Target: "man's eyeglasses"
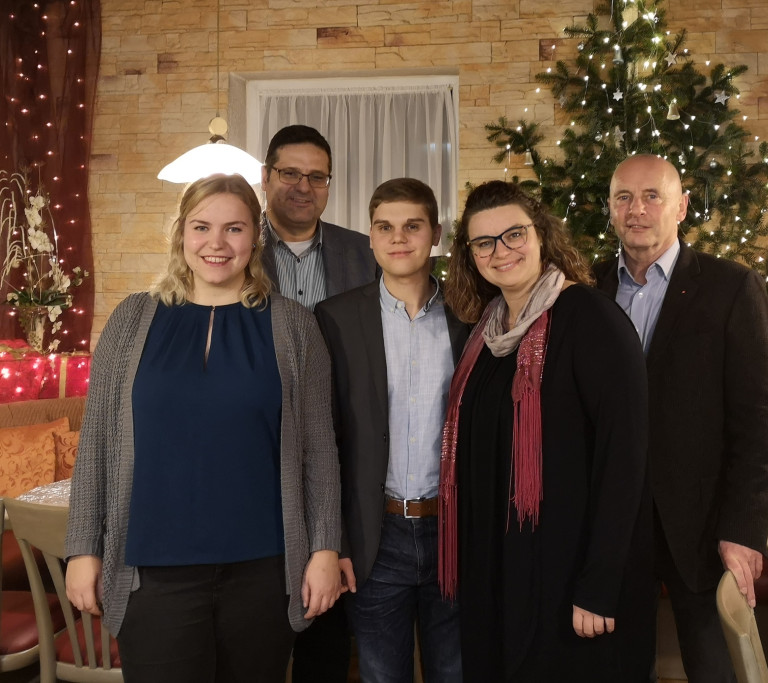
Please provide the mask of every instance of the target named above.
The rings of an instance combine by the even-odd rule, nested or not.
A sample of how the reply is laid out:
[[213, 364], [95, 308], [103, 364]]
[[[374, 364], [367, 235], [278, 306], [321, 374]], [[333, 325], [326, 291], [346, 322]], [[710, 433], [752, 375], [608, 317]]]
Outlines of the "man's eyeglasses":
[[481, 236], [469, 241], [467, 243], [474, 255], [480, 258], [487, 258], [493, 254], [499, 241], [501, 241], [507, 248], [512, 249], [518, 248], [524, 245], [527, 239], [527, 229], [533, 227], [533, 223], [527, 225], [513, 226], [496, 236]]
[[302, 173], [297, 169], [292, 168], [280, 169], [272, 167], [278, 174], [280, 181], [289, 185], [297, 185], [301, 182], [302, 178], [307, 178], [309, 185], [314, 188], [321, 189], [328, 187], [332, 176], [317, 172], [306, 174]]

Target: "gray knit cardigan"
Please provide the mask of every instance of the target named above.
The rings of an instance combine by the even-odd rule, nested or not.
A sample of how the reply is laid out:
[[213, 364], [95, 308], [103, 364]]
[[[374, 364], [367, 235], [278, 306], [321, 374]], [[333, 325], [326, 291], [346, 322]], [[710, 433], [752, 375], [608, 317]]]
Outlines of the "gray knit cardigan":
[[[111, 633], [117, 636], [123, 620], [130, 592], [140, 587], [137, 569], [124, 563], [134, 460], [134, 439], [132, 401], [133, 382], [157, 303], [148, 293], [133, 294], [119, 304], [107, 322], [93, 355], [89, 388], [72, 485], [66, 549], [67, 556], [87, 554], [103, 558], [104, 621]], [[331, 414], [330, 360], [313, 316], [304, 307], [275, 293], [271, 297], [273, 336], [282, 388], [281, 449], [281, 487], [284, 530], [286, 586], [290, 596], [288, 615], [294, 631], [306, 629], [312, 621], [304, 619], [300, 592], [304, 569], [311, 553], [322, 549], [339, 550], [341, 533], [339, 469]]]

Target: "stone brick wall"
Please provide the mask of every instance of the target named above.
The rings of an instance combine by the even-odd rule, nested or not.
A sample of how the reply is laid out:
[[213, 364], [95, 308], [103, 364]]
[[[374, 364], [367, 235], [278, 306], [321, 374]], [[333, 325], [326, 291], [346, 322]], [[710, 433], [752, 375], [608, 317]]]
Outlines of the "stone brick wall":
[[[483, 126], [502, 115], [539, 121], [554, 141], [563, 127], [551, 93], [536, 82], [534, 76], [550, 64], [552, 45], [556, 45], [555, 58], [567, 58], [575, 49], [575, 41], [563, 40], [562, 27], [582, 20], [592, 8], [592, 0], [434, 0], [408, 3], [389, 0], [221, 0], [220, 98], [216, 103], [216, 0], [102, 0], [103, 26], [102, 60], [96, 107], [90, 192], [93, 213], [96, 299], [93, 338], [95, 342], [110, 312], [127, 293], [146, 288], [165, 264], [165, 230], [173, 216], [181, 187], [156, 180], [157, 171], [179, 154], [207, 140], [207, 125], [218, 109], [226, 118], [229, 72], [376, 70], [455, 67], [460, 75], [460, 139], [458, 188], [504, 174], [491, 160], [493, 150], [487, 141]], [[689, 29], [689, 47], [699, 65], [708, 59], [750, 66], [737, 83], [742, 92], [739, 108], [749, 117], [746, 125], [756, 136], [768, 137], [768, 0], [667, 0], [669, 30]], [[519, 159], [513, 159], [512, 173], [530, 173]]]

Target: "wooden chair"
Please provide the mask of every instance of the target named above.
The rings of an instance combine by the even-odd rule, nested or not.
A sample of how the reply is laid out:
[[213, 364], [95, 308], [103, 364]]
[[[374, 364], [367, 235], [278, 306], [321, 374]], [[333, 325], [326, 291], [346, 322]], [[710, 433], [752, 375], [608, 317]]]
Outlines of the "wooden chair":
[[[22, 669], [38, 661], [39, 653], [39, 638], [35, 615], [33, 596], [30, 590], [2, 590], [3, 580], [3, 565], [0, 561], [0, 673]], [[63, 629], [64, 619], [55, 596], [48, 596], [47, 599], [53, 614], [54, 623]], [[3, 539], [8, 539], [5, 533], [5, 513], [4, 500], [0, 496], [0, 560], [3, 560]]]
[[743, 683], [768, 683], [768, 666], [757, 628], [753, 609], [747, 604], [745, 596], [741, 594], [736, 580], [732, 572], [727, 570], [721, 579], [717, 589], [717, 606], [721, 623], [738, 682]]
[[[13, 528], [24, 558], [33, 595], [38, 629], [40, 634], [40, 683], [54, 683], [58, 680], [88, 683], [117, 683], [123, 680], [116, 643], [101, 624], [101, 620], [86, 613], [78, 614], [66, 597], [63, 568], [64, 546], [68, 514], [68, 507], [25, 502], [14, 499], [6, 499], [6, 505]], [[57, 634], [45, 595], [42, 577], [32, 552], [33, 547], [41, 550], [62, 607], [66, 628]]]

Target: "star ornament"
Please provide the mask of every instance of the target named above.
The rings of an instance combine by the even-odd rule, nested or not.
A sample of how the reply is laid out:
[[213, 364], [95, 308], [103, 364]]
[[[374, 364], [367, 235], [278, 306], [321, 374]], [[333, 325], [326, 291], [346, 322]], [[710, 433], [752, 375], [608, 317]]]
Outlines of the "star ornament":
[[618, 143], [622, 143], [624, 139], [625, 133], [625, 131], [623, 131], [618, 127], [620, 126], [616, 126], [614, 130], [614, 135]]
[[665, 58], [668, 67], [672, 67], [671, 66], [676, 64], [677, 55], [674, 53], [669, 53]]
[[623, 98], [623, 94], [621, 90], [617, 88], [614, 92], [613, 95], [614, 100], [619, 101]]
[[714, 92], [715, 98], [715, 103], [725, 105], [730, 96], [727, 95], [725, 91], [721, 90]]

